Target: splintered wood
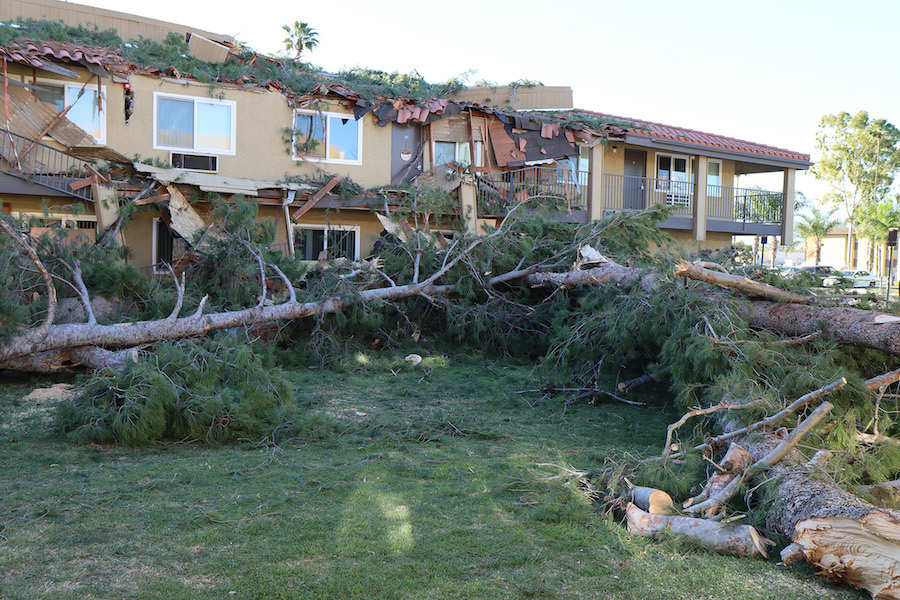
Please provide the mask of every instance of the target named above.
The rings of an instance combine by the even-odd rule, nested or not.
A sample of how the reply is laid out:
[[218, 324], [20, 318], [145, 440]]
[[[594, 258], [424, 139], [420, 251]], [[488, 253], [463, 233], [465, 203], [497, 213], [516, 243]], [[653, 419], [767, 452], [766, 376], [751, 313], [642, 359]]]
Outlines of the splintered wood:
[[818, 574], [832, 580], [845, 582], [870, 592], [875, 599], [900, 599], [900, 529], [895, 515], [881, 511], [876, 511], [857, 519], [841, 517], [808, 518], [796, 524], [794, 543], [782, 552], [782, 559], [785, 564], [796, 562], [801, 556], [814, 565]]

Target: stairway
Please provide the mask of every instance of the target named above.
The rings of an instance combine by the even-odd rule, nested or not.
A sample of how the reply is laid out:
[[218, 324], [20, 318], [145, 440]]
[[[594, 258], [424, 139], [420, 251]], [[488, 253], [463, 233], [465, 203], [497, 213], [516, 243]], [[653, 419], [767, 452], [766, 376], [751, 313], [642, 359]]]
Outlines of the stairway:
[[93, 175], [84, 161], [69, 155], [62, 151], [37, 141], [0, 128], [0, 172], [8, 174], [82, 200], [92, 201], [91, 185], [85, 184], [85, 180]]

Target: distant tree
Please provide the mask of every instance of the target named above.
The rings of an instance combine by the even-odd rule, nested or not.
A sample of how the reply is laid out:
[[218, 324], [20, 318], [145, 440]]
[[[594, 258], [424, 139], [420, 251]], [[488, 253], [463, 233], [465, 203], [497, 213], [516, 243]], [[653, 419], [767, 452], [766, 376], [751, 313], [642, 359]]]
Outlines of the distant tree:
[[802, 214], [798, 216], [798, 220], [796, 224], [796, 228], [804, 240], [804, 249], [810, 238], [814, 239], [815, 245], [815, 264], [818, 265], [821, 260], [821, 255], [822, 241], [827, 234], [829, 230], [835, 227], [839, 224], [839, 220], [833, 216], [837, 209], [834, 208], [829, 211], [825, 210], [814, 205], [809, 207], [809, 214]]
[[893, 198], [885, 199], [871, 205], [867, 204], [861, 207], [858, 222], [859, 234], [870, 240], [867, 268], [871, 271], [880, 270], [876, 269], [875, 250], [877, 244], [886, 240], [889, 228], [900, 226], [900, 195]]
[[844, 112], [833, 115], [826, 115], [822, 118], [816, 138], [816, 148], [823, 156], [812, 169], [814, 176], [830, 185], [832, 192], [825, 197], [832, 204], [845, 208], [848, 224], [848, 238], [846, 262], [850, 263], [851, 241], [854, 227], [858, 224], [858, 209], [865, 204], [874, 204], [887, 193], [900, 166], [900, 151], [897, 146], [900, 141], [900, 130], [884, 119], [870, 120], [867, 111], [860, 111], [854, 115]]
[[283, 25], [282, 27], [288, 35], [283, 41], [287, 52], [295, 54], [294, 58], [299, 59], [304, 49], [311, 52], [318, 44], [318, 32], [306, 22], [295, 21], [293, 26], [287, 25]]

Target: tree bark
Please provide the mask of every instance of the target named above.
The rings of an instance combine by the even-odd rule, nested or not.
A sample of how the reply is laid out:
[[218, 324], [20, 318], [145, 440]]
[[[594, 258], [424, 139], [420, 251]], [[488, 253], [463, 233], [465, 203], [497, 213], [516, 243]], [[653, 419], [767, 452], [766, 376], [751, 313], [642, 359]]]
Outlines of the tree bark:
[[[322, 302], [304, 302], [290, 301], [277, 305], [206, 314], [199, 311], [188, 317], [163, 319], [129, 324], [103, 325], [90, 323], [53, 325], [43, 334], [39, 329], [29, 330], [14, 338], [0, 350], [0, 368], [14, 369], [21, 361], [12, 360], [50, 351], [94, 346], [108, 348], [127, 348], [168, 339], [203, 336], [210, 331], [240, 327], [266, 322], [300, 318], [322, 313], [333, 313], [343, 310], [347, 302], [340, 298], [330, 298]], [[357, 301], [386, 300], [424, 294], [429, 296], [446, 295], [454, 290], [454, 286], [440, 286], [420, 284], [412, 284], [361, 291]], [[52, 358], [46, 354], [43, 362], [52, 362], [60, 359], [61, 355]]]
[[769, 529], [793, 539], [793, 544], [781, 555], [786, 564], [796, 560], [798, 548], [806, 560], [815, 566], [818, 573], [828, 579], [845, 582], [870, 592], [874, 598], [900, 598], [900, 570], [896, 569], [900, 561], [900, 511], [878, 508], [828, 482], [813, 477], [795, 467], [779, 466], [767, 475], [776, 481], [767, 494], [767, 500], [774, 501], [774, 507], [769, 512], [766, 524]]
[[846, 307], [824, 307], [820, 306], [753, 301], [749, 303], [749, 323], [752, 327], [776, 331], [791, 336], [800, 336], [821, 330], [823, 334], [829, 335], [842, 344], [874, 349], [895, 355], [900, 355], [900, 319], [894, 320], [896, 316], [878, 312]]
[[655, 290], [658, 284], [658, 276], [639, 268], [623, 266], [611, 261], [589, 269], [578, 270], [561, 273], [548, 273], [540, 272], [529, 275], [525, 278], [525, 282], [532, 287], [574, 287], [588, 285], [615, 284], [628, 289], [638, 286], [644, 293], [650, 293]]
[[689, 263], [682, 260], [675, 270], [676, 275], [724, 287], [736, 289], [751, 296], [763, 297], [781, 302], [809, 303], [812, 299], [810, 296], [787, 291], [768, 284], [752, 280], [748, 278], [714, 271], [704, 268], [698, 263]]
[[652, 488], [639, 486], [635, 486], [630, 489], [631, 502], [642, 510], [651, 514], [664, 515], [671, 514], [675, 512], [673, 499], [666, 492]]
[[[900, 316], [849, 307], [828, 307], [788, 302], [774, 302], [763, 300], [749, 300], [747, 314], [750, 325], [755, 328], [773, 330], [796, 338], [819, 331], [824, 335], [829, 335], [842, 344], [874, 349], [900, 356]], [[563, 273], [536, 273], [525, 278], [526, 283], [534, 287], [573, 287], [583, 285], [615, 284], [627, 289], [638, 287], [645, 293], [652, 293], [660, 283], [656, 275], [637, 268], [623, 266], [613, 262], [608, 262], [594, 268]]]
[[768, 558], [767, 547], [775, 544], [761, 535], [752, 526], [746, 525], [735, 526], [709, 520], [689, 517], [656, 515], [643, 511], [633, 503], [629, 503], [626, 509], [627, 528], [630, 533], [647, 537], [656, 537], [665, 532], [670, 532], [691, 543], [704, 548], [725, 554], [739, 556]]
[[683, 503], [685, 509], [718, 495], [733, 480], [740, 476], [753, 462], [751, 454], [738, 444], [732, 442], [721, 462], [722, 471], [718, 471], [711, 475], [701, 493]]

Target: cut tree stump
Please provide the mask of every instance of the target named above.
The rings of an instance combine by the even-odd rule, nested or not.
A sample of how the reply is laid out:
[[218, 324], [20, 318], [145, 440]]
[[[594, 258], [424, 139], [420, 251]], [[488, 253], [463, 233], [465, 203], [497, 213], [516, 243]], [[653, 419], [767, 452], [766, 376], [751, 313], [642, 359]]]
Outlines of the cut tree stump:
[[630, 488], [631, 497], [631, 501], [642, 510], [657, 515], [668, 515], [674, 513], [674, 503], [670, 495], [663, 491], [652, 488], [637, 486]]

